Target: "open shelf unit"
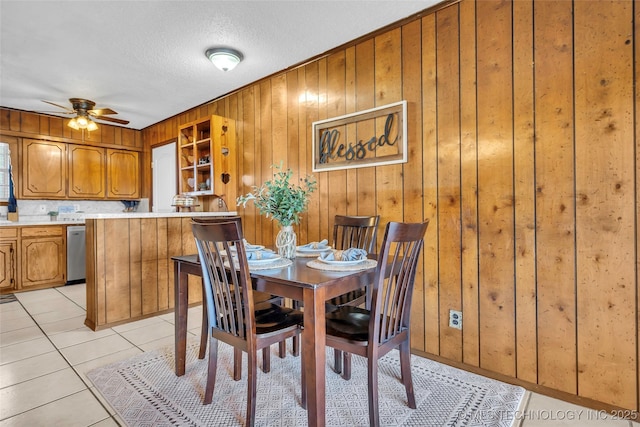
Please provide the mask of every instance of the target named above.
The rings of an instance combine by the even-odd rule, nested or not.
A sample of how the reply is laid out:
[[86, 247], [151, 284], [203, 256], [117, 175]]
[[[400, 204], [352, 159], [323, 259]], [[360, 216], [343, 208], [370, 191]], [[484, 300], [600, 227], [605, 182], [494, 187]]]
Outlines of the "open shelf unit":
[[235, 191], [228, 190], [231, 186], [227, 185], [233, 175], [235, 179], [235, 122], [230, 119], [213, 115], [180, 126], [178, 138], [179, 184], [179, 193], [192, 196], [209, 196], [226, 194], [235, 197]]

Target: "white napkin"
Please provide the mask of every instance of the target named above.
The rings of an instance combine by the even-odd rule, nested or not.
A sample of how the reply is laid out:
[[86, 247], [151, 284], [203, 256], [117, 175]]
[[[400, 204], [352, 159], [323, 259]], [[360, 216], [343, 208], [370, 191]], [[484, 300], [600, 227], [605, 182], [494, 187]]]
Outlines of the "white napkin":
[[350, 248], [346, 250], [332, 250], [320, 256], [321, 259], [327, 261], [354, 261], [363, 260], [367, 259], [367, 251], [363, 249], [355, 248]]
[[319, 242], [311, 242], [307, 244], [299, 246], [299, 248], [306, 249], [316, 249], [320, 250], [326, 248], [328, 243], [328, 239], [325, 239]]

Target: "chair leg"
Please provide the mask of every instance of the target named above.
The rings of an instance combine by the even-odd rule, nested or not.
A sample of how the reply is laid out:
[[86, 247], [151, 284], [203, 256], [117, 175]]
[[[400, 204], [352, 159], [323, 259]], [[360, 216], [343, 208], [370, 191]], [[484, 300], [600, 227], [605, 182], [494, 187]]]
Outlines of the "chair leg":
[[411, 371], [410, 358], [411, 357], [410, 350], [409, 342], [405, 340], [400, 346], [400, 357], [401, 371], [402, 381], [405, 387], [407, 395], [408, 402], [408, 406], [413, 409], [416, 409], [416, 404], [412, 380], [412, 375]]
[[209, 355], [208, 368], [205, 393], [204, 401], [204, 405], [211, 404], [213, 395], [216, 377], [217, 367], [217, 340], [211, 337], [209, 344]]
[[[297, 357], [300, 356], [300, 337], [301, 336], [297, 335], [292, 338], [292, 352], [293, 356]], [[301, 302], [296, 300], [292, 300], [292, 307], [297, 310], [299, 310], [302, 305], [302, 303]]]
[[369, 410], [370, 426], [380, 426], [379, 419], [378, 392], [378, 362], [377, 357], [368, 357], [367, 363], [368, 365], [368, 398]]
[[339, 349], [334, 349], [334, 371], [339, 374], [342, 372], [342, 351], [338, 350]]
[[206, 353], [207, 343], [208, 342], [210, 333], [208, 325], [208, 321], [207, 306], [205, 301], [203, 301], [202, 308], [202, 317], [201, 336], [199, 353], [198, 358], [200, 359], [204, 359]]
[[236, 382], [237, 381], [241, 379], [242, 363], [242, 352], [240, 349], [234, 348], [234, 369], [233, 378]]
[[248, 367], [247, 400], [246, 427], [253, 427], [255, 422], [256, 402], [257, 378], [257, 352], [253, 351], [252, 354], [248, 354]]
[[270, 347], [266, 347], [262, 349], [262, 370], [265, 374], [266, 373], [270, 372]]
[[285, 358], [286, 356], [286, 340], [284, 340], [279, 343], [279, 357], [281, 358]]
[[350, 380], [351, 378], [351, 353], [345, 352], [344, 353], [344, 357], [343, 370], [342, 375], [345, 380]]
[[303, 355], [302, 354], [300, 358], [301, 368], [301, 406], [305, 409], [307, 409], [307, 398], [306, 379], [305, 364], [305, 360]]

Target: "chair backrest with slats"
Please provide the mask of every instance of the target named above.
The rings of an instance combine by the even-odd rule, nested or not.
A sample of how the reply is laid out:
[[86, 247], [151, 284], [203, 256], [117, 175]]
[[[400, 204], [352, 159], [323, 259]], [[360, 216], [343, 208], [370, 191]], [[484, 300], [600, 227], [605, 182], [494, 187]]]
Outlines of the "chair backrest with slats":
[[341, 250], [345, 250], [349, 248], [359, 248], [365, 250], [371, 254], [375, 253], [376, 247], [376, 239], [379, 216], [350, 216], [336, 215], [334, 220], [333, 241], [333, 248]]
[[382, 344], [409, 328], [410, 322], [411, 304], [414, 285], [421, 250], [424, 243], [423, 239], [427, 229], [429, 221], [422, 223], [405, 223], [391, 222], [387, 224], [378, 262], [377, 272], [372, 291], [372, 319], [377, 319], [381, 321], [371, 321], [369, 329], [370, 335], [378, 344]]
[[[226, 222], [212, 222], [202, 223], [192, 222], [192, 229], [195, 239], [199, 257], [203, 272], [203, 276], [208, 318], [210, 327], [242, 339], [247, 339], [247, 335], [252, 331], [255, 336], [254, 306], [251, 289], [251, 281], [247, 263], [242, 231], [241, 222], [232, 218]], [[237, 257], [226, 256], [234, 245]]]

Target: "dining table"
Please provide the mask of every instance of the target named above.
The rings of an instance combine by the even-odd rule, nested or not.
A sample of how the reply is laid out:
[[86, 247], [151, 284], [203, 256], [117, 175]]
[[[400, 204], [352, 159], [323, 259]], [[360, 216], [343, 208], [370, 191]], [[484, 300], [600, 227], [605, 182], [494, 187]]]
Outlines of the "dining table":
[[[313, 268], [308, 265], [313, 259], [306, 257], [296, 257], [289, 266], [280, 268], [250, 270], [254, 289], [260, 291], [302, 302], [304, 327], [301, 343], [303, 366], [306, 377], [306, 406], [309, 426], [324, 426], [326, 419], [326, 381], [325, 377], [326, 355], [325, 302], [330, 299], [365, 286], [373, 282], [376, 268], [349, 269], [340, 271]], [[202, 276], [202, 271], [197, 255], [173, 256], [174, 266], [175, 318], [175, 371], [178, 376], [185, 374], [188, 299], [188, 275]]]

